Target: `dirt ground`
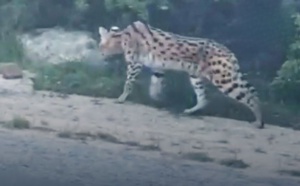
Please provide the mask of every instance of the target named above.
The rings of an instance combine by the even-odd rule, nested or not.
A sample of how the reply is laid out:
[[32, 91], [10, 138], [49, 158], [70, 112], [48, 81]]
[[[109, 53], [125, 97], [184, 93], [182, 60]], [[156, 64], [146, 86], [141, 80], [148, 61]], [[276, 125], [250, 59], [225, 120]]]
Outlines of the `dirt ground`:
[[300, 131], [269, 125], [263, 130], [257, 129], [249, 123], [225, 118], [207, 117], [175, 116], [166, 111], [128, 102], [124, 104], [116, 104], [114, 99], [94, 98], [75, 95], [62, 96], [56, 93], [32, 90], [32, 83], [26, 76], [22, 79], [10, 80], [0, 79], [0, 113], [1, 123], [6, 126], [7, 122], [17, 117], [27, 119], [30, 123], [29, 131], [38, 131], [55, 138], [73, 138], [83, 142], [89, 140], [103, 140], [151, 151], [156, 151], [169, 156], [182, 157], [182, 160], [187, 160], [203, 162], [212, 162], [240, 170], [245, 173], [258, 176], [300, 178]]

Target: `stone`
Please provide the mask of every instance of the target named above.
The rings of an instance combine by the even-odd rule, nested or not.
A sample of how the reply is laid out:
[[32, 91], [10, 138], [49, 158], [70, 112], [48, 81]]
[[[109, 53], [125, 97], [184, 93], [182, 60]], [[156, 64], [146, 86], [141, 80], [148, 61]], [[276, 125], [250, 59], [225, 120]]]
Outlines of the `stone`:
[[92, 37], [92, 33], [84, 31], [70, 31], [60, 27], [54, 27], [56, 28], [37, 29], [17, 36], [21, 43], [24, 50], [24, 55], [29, 61], [34, 62], [42, 63], [59, 64], [69, 62], [89, 62], [105, 64], [98, 50], [98, 41]]
[[21, 68], [18, 64], [14, 63], [0, 63], [0, 73], [1, 73], [3, 78], [6, 79], [18, 79], [23, 78], [23, 73]]

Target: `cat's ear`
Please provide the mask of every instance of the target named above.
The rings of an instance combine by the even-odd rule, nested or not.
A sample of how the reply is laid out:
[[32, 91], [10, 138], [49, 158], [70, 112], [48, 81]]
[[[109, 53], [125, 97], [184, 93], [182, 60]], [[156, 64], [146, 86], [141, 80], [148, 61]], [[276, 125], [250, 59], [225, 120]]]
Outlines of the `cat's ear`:
[[104, 36], [108, 33], [107, 29], [106, 29], [103, 27], [99, 27], [98, 31], [101, 37], [102, 36], [103, 37]]

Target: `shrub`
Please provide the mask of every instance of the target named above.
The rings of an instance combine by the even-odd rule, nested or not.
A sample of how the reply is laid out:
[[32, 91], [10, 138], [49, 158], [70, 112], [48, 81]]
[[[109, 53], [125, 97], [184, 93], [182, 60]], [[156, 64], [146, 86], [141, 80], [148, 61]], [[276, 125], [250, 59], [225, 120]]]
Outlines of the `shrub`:
[[271, 86], [274, 90], [276, 93], [277, 98], [279, 98], [285, 101], [300, 101], [300, 96], [299, 98], [300, 90], [300, 54], [300, 14], [295, 14], [294, 16], [295, 32], [294, 42], [290, 45], [288, 54], [287, 59], [282, 66], [278, 72], [276, 77], [271, 84]]
[[25, 118], [19, 116], [15, 116], [12, 120], [6, 122], [4, 126], [8, 128], [17, 129], [29, 129], [30, 127], [30, 121], [29, 121]]
[[34, 88], [37, 90], [45, 90], [54, 91], [66, 94], [76, 94], [92, 96], [117, 97], [122, 91], [123, 80], [122, 76], [115, 75], [112, 70], [107, 69], [102, 65], [94, 65], [88, 64], [81, 62], [66, 62], [66, 63], [54, 65], [45, 65], [39, 68], [38, 73], [34, 81]]

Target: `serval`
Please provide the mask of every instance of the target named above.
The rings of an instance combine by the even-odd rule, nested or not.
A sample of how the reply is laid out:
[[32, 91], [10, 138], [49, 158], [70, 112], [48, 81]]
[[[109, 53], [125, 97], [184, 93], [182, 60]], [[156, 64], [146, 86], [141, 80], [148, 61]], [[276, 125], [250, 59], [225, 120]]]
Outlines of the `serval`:
[[113, 26], [108, 30], [100, 26], [99, 31], [100, 37], [99, 48], [101, 55], [104, 59], [117, 54], [123, 54], [127, 63], [127, 77], [122, 94], [118, 97], [117, 102], [123, 103], [132, 91], [133, 85], [141, 71], [143, 66], [149, 67], [152, 71], [151, 82], [155, 84], [161, 83], [164, 77], [164, 71], [169, 70], [182, 71], [188, 73], [190, 81], [197, 99], [197, 103], [191, 108], [184, 109], [184, 114], [189, 114], [205, 107], [207, 100], [205, 94], [205, 90], [203, 82], [204, 78], [208, 80], [224, 94], [248, 107], [257, 119], [253, 123], [259, 128], [264, 128], [264, 124], [261, 113], [260, 102], [255, 89], [242, 75], [236, 56], [225, 46], [213, 40], [204, 38], [187, 37], [162, 30], [154, 27], [141, 21], [135, 21], [123, 29]]

